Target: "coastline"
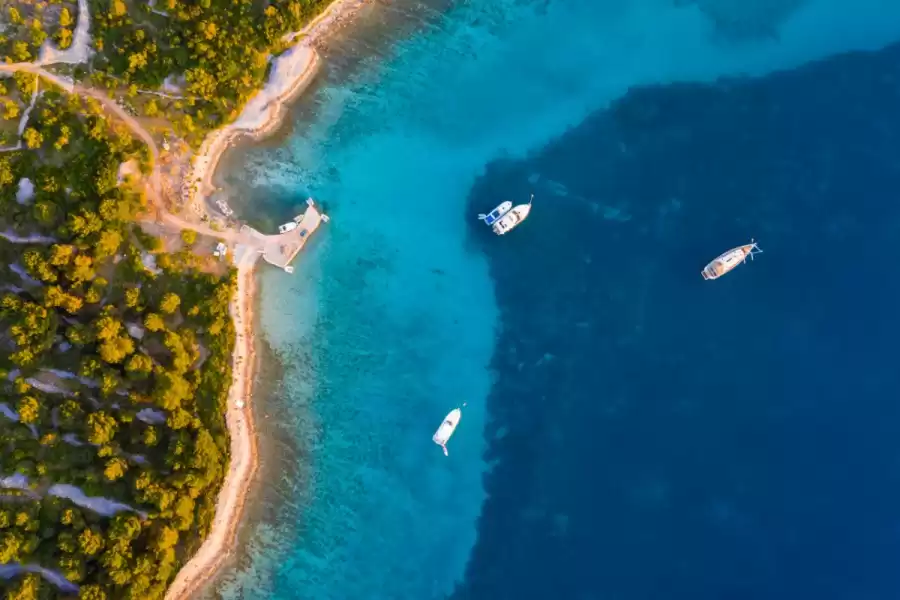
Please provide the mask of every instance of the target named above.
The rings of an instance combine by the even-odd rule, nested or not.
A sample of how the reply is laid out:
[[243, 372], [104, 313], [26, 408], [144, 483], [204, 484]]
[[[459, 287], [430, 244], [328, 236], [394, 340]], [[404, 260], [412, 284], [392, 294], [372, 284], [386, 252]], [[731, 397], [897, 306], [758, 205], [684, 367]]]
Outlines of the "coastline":
[[[237, 271], [237, 288], [230, 310], [236, 333], [233, 361], [233, 380], [228, 395], [226, 421], [230, 439], [231, 458], [218, 498], [211, 530], [199, 549], [182, 567], [167, 590], [164, 600], [188, 600], [218, 575], [218, 571], [230, 556], [240, 527], [252, 480], [258, 469], [257, 433], [250, 403], [257, 360], [253, 327], [256, 285], [254, 269], [261, 254], [239, 246], [235, 248], [234, 261]], [[315, 45], [345, 22], [369, 0], [333, 0], [307, 27], [284, 38], [288, 42], [300, 39], [295, 45], [273, 60], [273, 69], [265, 86], [247, 104], [236, 121], [210, 133], [193, 159], [189, 176], [182, 191], [185, 203], [201, 214], [206, 214], [206, 202], [215, 188], [212, 182], [215, 171], [224, 153], [237, 138], [246, 136], [259, 141], [280, 128], [289, 104], [305, 90], [318, 71], [320, 60]]]
[[185, 206], [191, 206], [197, 214], [206, 214], [206, 202], [216, 190], [213, 180], [217, 167], [222, 157], [238, 138], [246, 137], [259, 141], [272, 134], [281, 126], [288, 107], [308, 86], [318, 72], [321, 62], [316, 46], [321, 40], [341, 26], [369, 0], [334, 0], [312, 21], [301, 30], [285, 36], [284, 41], [289, 43], [298, 40], [294, 45], [272, 60], [272, 69], [265, 86], [251, 98], [235, 121], [212, 132], [207, 136], [191, 162], [190, 174], [185, 178], [182, 194]]
[[256, 254], [245, 253], [237, 267], [237, 288], [230, 309], [236, 332], [232, 372], [233, 381], [228, 394], [226, 418], [231, 444], [231, 455], [227, 472], [217, 500], [216, 512], [210, 532], [198, 551], [181, 569], [167, 591], [165, 600], [188, 599], [198, 591], [215, 575], [230, 553], [228, 549], [235, 538], [247, 497], [248, 486], [258, 467], [257, 435], [252, 411], [248, 405], [252, 395], [256, 356], [253, 328]]

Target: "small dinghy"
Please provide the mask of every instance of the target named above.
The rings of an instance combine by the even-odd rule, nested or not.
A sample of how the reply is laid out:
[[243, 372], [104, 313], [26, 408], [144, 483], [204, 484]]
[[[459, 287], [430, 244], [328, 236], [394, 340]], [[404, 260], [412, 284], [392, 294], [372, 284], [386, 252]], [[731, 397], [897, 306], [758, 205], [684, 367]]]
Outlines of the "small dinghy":
[[459, 423], [461, 416], [461, 409], [457, 408], [449, 412], [433, 436], [433, 441], [442, 447], [445, 456], [448, 456], [446, 444], [455, 431]]
[[488, 226], [492, 226], [496, 221], [502, 217], [512, 209], [513, 205], [511, 201], [505, 201], [499, 205], [487, 215], [483, 214], [478, 215], [479, 220], [483, 220]]
[[495, 222], [492, 227], [493, 231], [498, 235], [503, 235], [516, 227], [527, 218], [530, 212], [533, 199], [533, 193], [528, 204], [517, 205]]
[[762, 253], [762, 251], [752, 239], [751, 243], [733, 248], [725, 252], [709, 263], [702, 271], [702, 275], [705, 280], [714, 280], [729, 272], [739, 265], [745, 263], [748, 256], [752, 259], [757, 254]]

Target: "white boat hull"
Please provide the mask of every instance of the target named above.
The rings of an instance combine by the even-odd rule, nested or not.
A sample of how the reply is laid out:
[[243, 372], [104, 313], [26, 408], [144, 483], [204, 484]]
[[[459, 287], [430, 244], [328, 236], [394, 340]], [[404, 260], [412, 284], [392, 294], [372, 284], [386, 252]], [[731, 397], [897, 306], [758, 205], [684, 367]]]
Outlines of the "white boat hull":
[[513, 208], [513, 205], [511, 201], [505, 201], [499, 205], [492, 211], [486, 215], [479, 215], [479, 219], [483, 220], [487, 225], [491, 226]]
[[442, 447], [444, 454], [448, 456], [446, 445], [459, 423], [461, 416], [461, 409], [457, 408], [449, 412], [433, 436], [433, 442]]
[[495, 222], [492, 228], [495, 234], [500, 235], [504, 235], [516, 227], [528, 217], [531, 209], [531, 203], [516, 206]]
[[726, 274], [741, 264], [745, 263], [748, 256], [752, 259], [754, 255], [762, 252], [758, 247], [755, 242], [733, 248], [725, 252], [709, 263], [701, 272], [702, 275], [705, 280], [714, 280]]

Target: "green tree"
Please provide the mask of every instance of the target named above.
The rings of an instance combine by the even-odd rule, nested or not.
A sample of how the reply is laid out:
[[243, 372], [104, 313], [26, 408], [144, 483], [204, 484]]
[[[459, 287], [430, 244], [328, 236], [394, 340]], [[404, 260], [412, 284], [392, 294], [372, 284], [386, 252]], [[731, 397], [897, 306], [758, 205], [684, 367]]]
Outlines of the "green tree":
[[62, 27], [57, 31], [56, 36], [57, 43], [60, 49], [64, 50], [70, 48], [73, 40], [73, 35], [72, 30]]
[[31, 396], [27, 396], [20, 398], [17, 404], [17, 409], [21, 422], [28, 424], [31, 423], [38, 423], [40, 416], [40, 406], [37, 400]]
[[55, 244], [50, 247], [50, 252], [49, 261], [51, 265], [58, 267], [63, 267], [67, 266], [75, 254], [75, 248], [73, 245], [65, 244]]
[[50, 286], [45, 289], [45, 305], [52, 307], [62, 308], [71, 314], [77, 313], [83, 307], [83, 300], [76, 296], [67, 293], [58, 286]]
[[121, 478], [126, 472], [128, 468], [127, 462], [123, 459], [119, 457], [114, 457], [107, 461], [104, 471], [104, 477], [109, 481], [115, 481]]
[[3, 114], [3, 118], [6, 120], [12, 120], [18, 118], [19, 114], [19, 107], [17, 103], [9, 99], [3, 99], [3, 106], [4, 109]]
[[41, 577], [35, 573], [25, 573], [17, 584], [8, 591], [6, 597], [7, 600], [39, 600], [40, 596], [41, 582]]
[[134, 343], [132, 339], [126, 335], [121, 335], [111, 339], [107, 339], [102, 342], [98, 349], [100, 355], [103, 360], [110, 364], [118, 364], [125, 360], [127, 356], [134, 352]]
[[152, 360], [149, 356], [142, 354], [133, 354], [128, 360], [125, 365], [125, 370], [137, 377], [142, 378], [147, 376], [151, 372], [153, 364]]
[[93, 260], [90, 256], [83, 254], [78, 254], [72, 261], [69, 269], [67, 270], [66, 275], [72, 283], [78, 283], [92, 280], [95, 275], [93, 268]]
[[123, 328], [121, 321], [120, 321], [110, 313], [106, 313], [93, 322], [93, 326], [95, 337], [100, 340], [112, 340], [119, 336]]
[[24, 543], [24, 539], [21, 533], [17, 531], [5, 531], [0, 534], [0, 564], [4, 564], [18, 561], [22, 547]]
[[57, 273], [48, 263], [44, 258], [40, 251], [33, 249], [29, 249], [24, 252], [22, 256], [23, 262], [28, 272], [34, 277], [45, 283], [54, 283], [57, 279]]
[[155, 332], [161, 331], [165, 329], [165, 324], [161, 316], [155, 313], [148, 313], [145, 317], [144, 321], [144, 325], [148, 331]]
[[176, 430], [183, 429], [189, 426], [193, 421], [191, 414], [182, 408], [178, 407], [172, 410], [167, 419], [167, 424], [171, 429]]
[[60, 13], [59, 24], [62, 27], [70, 27], [74, 22], [71, 14], [67, 8], [63, 7]]
[[180, 304], [181, 300], [176, 294], [169, 292], [164, 295], [160, 303], [160, 310], [166, 314], [172, 314], [177, 310]]
[[83, 209], [77, 214], [71, 213], [68, 218], [67, 226], [72, 235], [78, 238], [86, 238], [101, 230], [103, 223], [99, 216], [95, 213]]
[[148, 426], [144, 431], [142, 438], [143, 443], [147, 446], [152, 448], [158, 444], [159, 440], [158, 434], [156, 428], [152, 426]]
[[183, 377], [176, 373], [168, 371], [163, 371], [156, 376], [153, 397], [157, 404], [167, 410], [173, 410], [181, 405], [182, 401], [190, 397], [192, 392], [189, 384]]
[[17, 8], [13, 6], [9, 6], [8, 11], [10, 23], [14, 25], [21, 25], [24, 21], [20, 13]]
[[15, 41], [12, 45], [12, 50], [11, 54], [16, 62], [28, 62], [31, 58], [31, 52], [30, 54], [28, 43], [24, 41]]
[[88, 584], [80, 587], [78, 598], [80, 600], [108, 600], [108, 597], [99, 584]]
[[187, 531], [193, 523], [194, 519], [195, 501], [188, 495], [179, 495], [175, 503], [174, 511], [176, 518], [174, 523], [177, 529], [181, 531]]
[[16, 181], [12, 171], [12, 165], [8, 155], [0, 155], [0, 187], [6, 186]]
[[54, 143], [54, 147], [57, 151], [61, 150], [69, 143], [70, 139], [71, 131], [70, 127], [66, 125], [62, 125], [60, 128], [60, 132], [58, 138]]
[[84, 529], [85, 525], [85, 521], [83, 516], [77, 508], [68, 508], [63, 510], [60, 516], [60, 522], [64, 525], [69, 526], [76, 530]]
[[91, 444], [100, 445], [109, 443], [115, 436], [117, 429], [117, 422], [113, 417], [103, 411], [99, 411], [89, 415], [87, 421], [87, 439]]
[[154, 547], [156, 551], [163, 551], [169, 548], [173, 548], [177, 544], [179, 537], [178, 531], [171, 527], [164, 525], [159, 530], [154, 543]]
[[29, 149], [35, 149], [40, 148], [43, 142], [43, 135], [38, 131], [31, 127], [29, 127], [24, 130], [23, 138], [26, 144]]
[[71, 343], [78, 346], [83, 346], [91, 343], [94, 339], [94, 335], [90, 328], [79, 323], [74, 323], [66, 328], [65, 335], [67, 340]]
[[142, 529], [140, 520], [135, 515], [128, 513], [119, 513], [113, 518], [109, 532], [109, 539], [119, 546], [123, 542], [129, 542], [137, 538]]
[[94, 251], [95, 257], [99, 259], [112, 256], [118, 251], [122, 241], [121, 234], [113, 230], [104, 230], [101, 234], [99, 239], [95, 246]]
[[125, 302], [126, 306], [133, 309], [137, 309], [140, 304], [140, 289], [136, 287], [131, 287], [133, 288], [128, 288], [125, 292]]
[[84, 529], [79, 536], [78, 541], [79, 547], [84, 554], [89, 556], [93, 556], [99, 553], [104, 548], [104, 536], [100, 530], [93, 528]]
[[183, 229], [180, 234], [183, 242], [186, 246], [193, 246], [197, 239], [197, 232], [193, 230], [189, 229]]
[[59, 414], [63, 424], [69, 427], [71, 427], [81, 422], [83, 415], [83, 411], [80, 405], [75, 401], [70, 399], [64, 401], [60, 407]]

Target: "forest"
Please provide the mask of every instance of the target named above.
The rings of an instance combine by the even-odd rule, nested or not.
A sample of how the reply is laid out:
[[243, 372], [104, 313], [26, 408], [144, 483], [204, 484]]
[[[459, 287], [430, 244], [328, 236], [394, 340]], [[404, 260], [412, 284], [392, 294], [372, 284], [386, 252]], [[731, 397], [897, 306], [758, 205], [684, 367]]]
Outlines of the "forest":
[[[43, 85], [39, 98], [33, 75], [20, 74], [0, 81], [6, 94], [34, 104], [20, 149], [0, 153], [0, 485], [0, 565], [18, 565], [30, 570], [11, 574], [0, 569], [0, 587], [6, 598], [161, 599], [178, 568], [194, 553], [209, 530], [230, 454], [224, 419], [235, 333], [227, 308], [236, 285], [233, 269], [210, 269], [210, 259], [190, 250], [197, 237], [186, 231], [178, 251], [165, 252], [162, 241], [142, 231], [137, 219], [149, 213], [147, 200], [135, 179], [151, 168], [147, 151], [124, 127], [104, 116], [99, 104]], [[63, 582], [37, 572], [38, 567], [62, 576]], [[137, 173], [123, 176], [122, 165], [130, 163]]]
[[[285, 35], [299, 30], [328, 4], [330, 0], [178, 0], [132, 3], [127, 0], [91, 0], [96, 53], [91, 76], [94, 85], [112, 90], [129, 87], [133, 97], [141, 89], [157, 90], [172, 76], [183, 90], [183, 95], [168, 104], [167, 114], [181, 116], [173, 124], [177, 132], [195, 145], [201, 142], [205, 133], [235, 119], [252, 94], [262, 86], [268, 71], [270, 57], [286, 49]], [[157, 105], [155, 100], [149, 112], [157, 113]]]
[[[227, 310], [237, 284], [234, 270], [194, 251], [197, 233], [184, 230], [176, 245], [148, 234], [138, 225], [160, 207], [150, 206], [140, 182], [153, 169], [149, 150], [104, 112], [99, 102], [60, 91], [24, 72], [0, 75], [0, 594], [8, 600], [50, 599], [160, 599], [182, 565], [194, 554], [211, 527], [217, 498], [229, 461], [229, 442], [224, 420], [236, 331]], [[235, 119], [269, 72], [271, 57], [287, 48], [286, 34], [299, 30], [331, 0], [90, 0], [90, 61], [75, 65], [53, 65], [47, 69], [105, 92], [162, 139], [179, 139], [196, 148], [209, 131]], [[0, 57], [7, 63], [35, 61], [48, 41], [61, 50], [71, 47], [79, 16], [75, 0], [10, 0], [0, 5]]]

